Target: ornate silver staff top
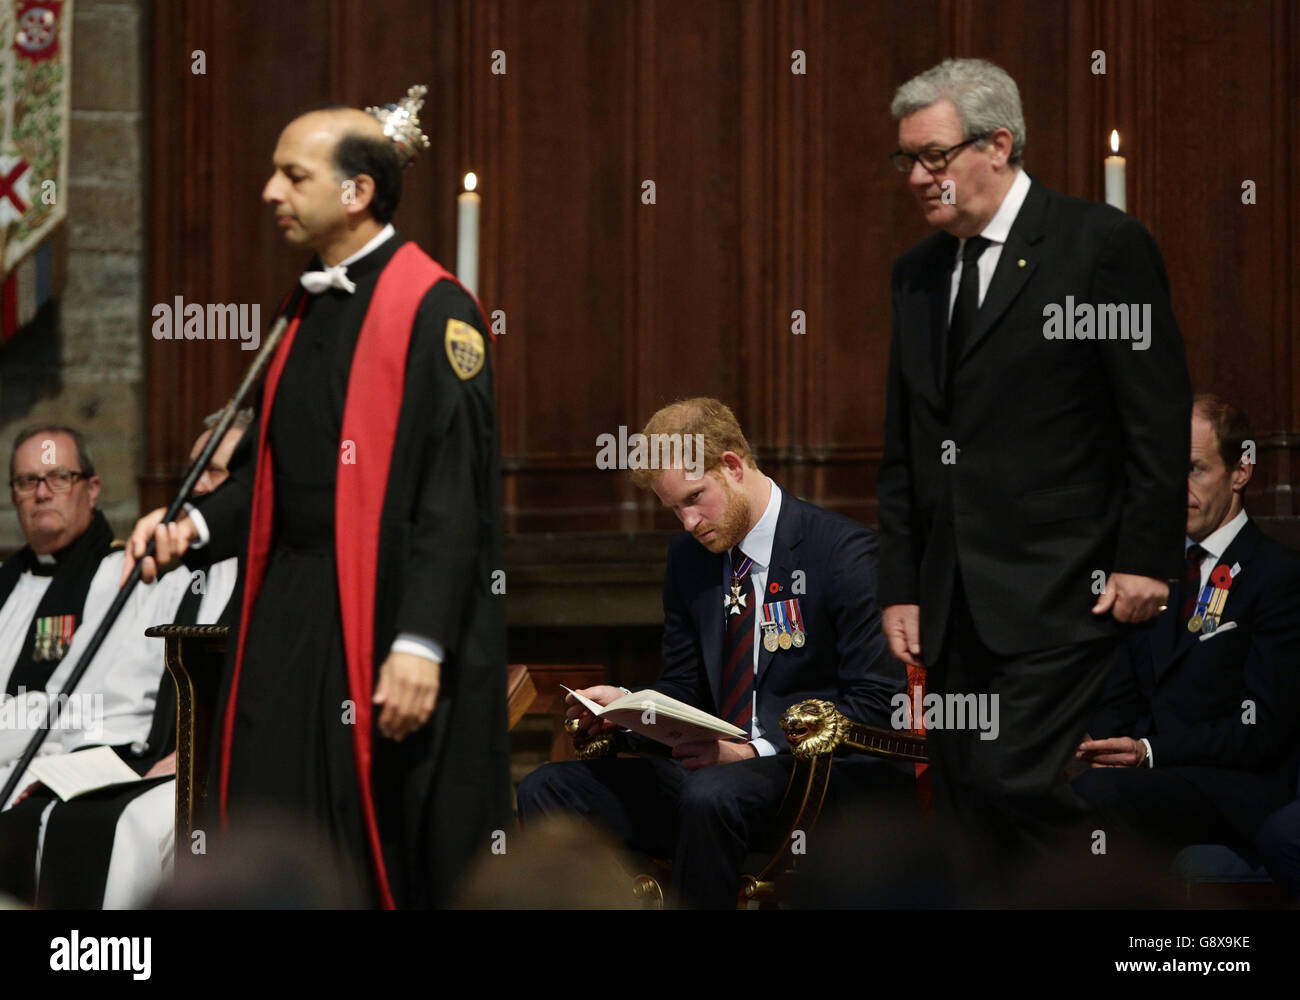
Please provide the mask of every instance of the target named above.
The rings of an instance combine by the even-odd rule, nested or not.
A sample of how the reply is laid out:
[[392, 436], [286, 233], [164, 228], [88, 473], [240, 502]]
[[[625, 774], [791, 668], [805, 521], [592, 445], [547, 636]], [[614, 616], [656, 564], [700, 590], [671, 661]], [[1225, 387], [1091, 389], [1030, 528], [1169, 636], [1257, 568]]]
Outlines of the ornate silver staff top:
[[418, 84], [409, 88], [405, 97], [395, 104], [388, 104], [382, 107], [369, 107], [364, 110], [381, 123], [384, 133], [395, 144], [403, 167], [407, 166], [417, 158], [418, 153], [429, 148], [430, 140], [421, 130], [418, 113], [423, 104], [427, 88]]

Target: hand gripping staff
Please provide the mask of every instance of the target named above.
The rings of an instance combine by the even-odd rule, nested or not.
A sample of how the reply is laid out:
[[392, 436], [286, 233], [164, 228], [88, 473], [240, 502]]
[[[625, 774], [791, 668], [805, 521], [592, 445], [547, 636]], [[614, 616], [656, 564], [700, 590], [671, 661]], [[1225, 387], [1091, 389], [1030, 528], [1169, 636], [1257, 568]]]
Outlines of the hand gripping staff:
[[[169, 506], [161, 523], [168, 524], [174, 521], [231, 425], [238, 411], [264, 374], [291, 319], [297, 312], [305, 290], [299, 285], [289, 304], [276, 321], [234, 395], [228, 402], [204, 448], [191, 465], [177, 494]], [[154, 555], [155, 541], [150, 539], [144, 556], [137, 561], [125, 583], [121, 587], [60, 692], [64, 694], [72, 692], [80, 681], [120, 614], [141, 576], [143, 559]], [[55, 701], [47, 702], [42, 724], [34, 733], [0, 794], [0, 806], [7, 802], [50, 732]]]

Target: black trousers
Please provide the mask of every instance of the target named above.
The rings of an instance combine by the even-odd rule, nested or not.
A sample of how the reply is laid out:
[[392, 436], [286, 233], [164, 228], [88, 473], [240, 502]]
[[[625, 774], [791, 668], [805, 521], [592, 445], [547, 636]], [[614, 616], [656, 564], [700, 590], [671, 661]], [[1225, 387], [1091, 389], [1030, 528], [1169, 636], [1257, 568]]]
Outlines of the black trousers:
[[[788, 753], [688, 771], [668, 757], [617, 758], [546, 764], [532, 773], [518, 787], [520, 824], [551, 814], [577, 814], [600, 823], [633, 849], [674, 860], [670, 904], [698, 908], [723, 909], [736, 907], [741, 869], [750, 846], [768, 830], [776, 817], [795, 762]], [[866, 791], [911, 788], [910, 766], [860, 756], [835, 760], [828, 797], [841, 801]]]
[[1089, 851], [1086, 806], [1072, 790], [1064, 773], [1083, 737], [1118, 649], [1118, 640], [1110, 638], [1012, 655], [997, 655], [982, 643], [959, 580], [956, 585], [948, 631], [939, 659], [927, 670], [927, 694], [988, 697], [991, 718], [996, 719], [996, 737], [969, 724], [962, 728], [934, 728], [927, 731], [936, 818], [942, 832], [955, 841], [962, 869], [973, 878], [976, 892], [1013, 889], [1028, 866], [1062, 858], [1085, 858]]

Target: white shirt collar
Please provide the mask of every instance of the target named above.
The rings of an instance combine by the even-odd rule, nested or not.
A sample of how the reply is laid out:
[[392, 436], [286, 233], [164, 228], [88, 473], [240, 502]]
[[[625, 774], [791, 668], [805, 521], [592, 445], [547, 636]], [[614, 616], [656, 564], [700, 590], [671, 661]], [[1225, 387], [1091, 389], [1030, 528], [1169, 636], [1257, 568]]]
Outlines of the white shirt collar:
[[[1244, 508], [1232, 520], [1222, 525], [1199, 543], [1206, 551], [1211, 559], [1215, 561], [1221, 559], [1224, 553], [1248, 520], [1248, 516]], [[1194, 543], [1192, 539], [1185, 538], [1185, 549], [1190, 547]]]
[[754, 563], [757, 568], [766, 570], [771, 560], [777, 522], [781, 505], [781, 491], [777, 485], [768, 478], [771, 488], [771, 493], [764, 513], [738, 546]]
[[395, 234], [395, 227], [389, 222], [380, 232], [358, 251], [339, 263], [336, 267], [345, 267], [352, 264], [366, 256]]
[[[980, 235], [997, 245], [1005, 244], [1013, 224], [1023, 204], [1031, 185], [1030, 177], [1022, 170], [1017, 169], [1015, 179], [994, 216], [982, 231]], [[962, 246], [966, 240], [961, 240]]]

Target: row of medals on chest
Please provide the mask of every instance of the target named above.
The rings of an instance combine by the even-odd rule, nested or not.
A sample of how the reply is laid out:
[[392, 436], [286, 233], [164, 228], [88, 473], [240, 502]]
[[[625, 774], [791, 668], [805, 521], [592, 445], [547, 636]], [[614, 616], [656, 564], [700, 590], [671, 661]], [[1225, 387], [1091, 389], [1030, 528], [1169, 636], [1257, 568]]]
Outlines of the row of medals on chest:
[[[806, 642], [806, 635], [798, 625], [783, 618], [779, 621], [766, 620], [761, 623], [763, 631], [763, 646], [768, 652], [783, 651], [792, 648], [802, 648]], [[739, 615], [746, 604], [746, 595], [741, 592], [743, 581], [732, 578], [730, 595], [724, 595], [724, 608], [729, 615]], [[797, 604], [797, 602], [783, 602], [783, 605]], [[764, 605], [765, 611], [772, 605]]]
[[1208, 635], [1217, 630], [1232, 583], [1236, 575], [1240, 570], [1240, 563], [1230, 568], [1225, 565], [1216, 566], [1202, 590], [1195, 605], [1194, 612], [1187, 623], [1187, 630], [1194, 634], [1199, 632]]

